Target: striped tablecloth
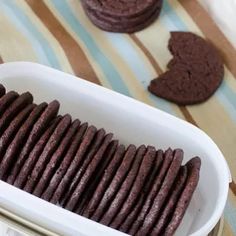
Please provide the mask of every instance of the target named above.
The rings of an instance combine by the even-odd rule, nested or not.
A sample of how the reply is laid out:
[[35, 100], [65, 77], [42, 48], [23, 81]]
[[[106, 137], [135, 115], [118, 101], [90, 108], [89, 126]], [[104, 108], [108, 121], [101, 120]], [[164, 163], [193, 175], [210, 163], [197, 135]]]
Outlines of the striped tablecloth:
[[[143, 31], [131, 35], [123, 34], [114, 34], [101, 31], [92, 25], [82, 10], [80, 0], [0, 0], [0, 62], [21, 61], [29, 61], [41, 63], [78, 76], [144, 102], [188, 121], [199, 127], [209, 134], [218, 145], [224, 154], [229, 164], [233, 178], [236, 182], [236, 51], [223, 34], [216, 26], [196, 0], [165, 0], [160, 18], [150, 27]], [[167, 49], [167, 44], [169, 36], [169, 31], [177, 31], [191, 31], [207, 38], [220, 49], [225, 61], [225, 78], [221, 87], [211, 99], [201, 105], [193, 106], [178, 106], [155, 97], [146, 91], [149, 81], [164, 71], [171, 56]], [[234, 181], [230, 186], [230, 192], [224, 215], [225, 220], [223, 234], [228, 236], [236, 235], [236, 185]]]

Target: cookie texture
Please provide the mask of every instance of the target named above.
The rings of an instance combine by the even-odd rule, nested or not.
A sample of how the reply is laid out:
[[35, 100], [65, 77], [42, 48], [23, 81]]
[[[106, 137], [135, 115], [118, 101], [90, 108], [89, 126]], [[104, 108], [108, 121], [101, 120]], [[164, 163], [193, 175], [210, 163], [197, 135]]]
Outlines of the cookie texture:
[[180, 198], [177, 204], [174, 212], [170, 222], [165, 230], [163, 235], [168, 236], [169, 236], [173, 235], [183, 218], [185, 212], [190, 202], [192, 196], [195, 190], [199, 180], [200, 174], [201, 161], [199, 157], [196, 157], [192, 159], [187, 163], [186, 164], [188, 172], [188, 175], [184, 189], [181, 194]]
[[106, 168], [101, 180], [100, 181], [96, 188], [86, 209], [82, 215], [88, 218], [93, 214], [97, 207], [106, 189], [114, 176], [114, 175], [122, 161], [125, 152], [125, 148], [124, 145], [120, 145], [117, 149], [110, 163], [107, 168]]
[[49, 126], [42, 135], [32, 150], [29, 155], [26, 159], [22, 167], [21, 168], [19, 173], [14, 182], [14, 186], [20, 188], [24, 188], [25, 184], [29, 178], [31, 173], [41, 154], [50, 137], [54, 130], [56, 126], [57, 126], [61, 119], [61, 116], [59, 116], [53, 120]]
[[107, 31], [125, 33], [131, 33], [142, 30], [148, 26], [156, 20], [160, 13], [162, 5], [163, 0], [137, 1], [97, 1], [83, 0], [82, 4], [86, 13], [88, 17], [93, 23], [95, 25], [103, 30]]
[[127, 175], [132, 165], [136, 152], [136, 148], [134, 145], [130, 145], [127, 149], [124, 157], [122, 162], [115, 175], [106, 191], [103, 196], [96, 210], [92, 216], [90, 218], [96, 221], [99, 221], [100, 219], [106, 211], [114, 196], [115, 196]]
[[[20, 128], [11, 144], [11, 152], [9, 149], [9, 152], [12, 153], [8, 155], [15, 155], [15, 152], [17, 152], [18, 142], [17, 140], [24, 146], [26, 142], [27, 144], [27, 138], [31, 131], [35, 123], [38, 119], [47, 106], [47, 103], [41, 103], [41, 104], [35, 107], [30, 114], [23, 124]], [[9, 184], [13, 184], [17, 175], [25, 160], [25, 156], [21, 156], [20, 153], [17, 157], [15, 165], [11, 169], [7, 179], [7, 181]], [[19, 152], [24, 150], [24, 148], [23, 148], [19, 150]]]
[[57, 170], [51, 179], [49, 184], [44, 192], [41, 197], [42, 198], [45, 200], [50, 201], [51, 198], [54, 192], [61, 181], [66, 172], [69, 167], [72, 160], [82, 140], [84, 133], [85, 133], [88, 126], [88, 124], [87, 123], [83, 123], [79, 128], [78, 131], [73, 138], [73, 139], [70, 146], [67, 151], [64, 158], [59, 166]]
[[149, 0], [145, 1], [141, 0], [130, 0], [126, 1], [118, 0], [83, 0], [84, 3], [92, 9], [94, 10], [108, 15], [120, 17], [131, 17], [139, 15], [146, 11], [151, 9], [155, 3], [157, 1], [155, 0]]
[[222, 60], [216, 48], [204, 39], [190, 32], [172, 32], [169, 44], [169, 49], [173, 56], [173, 58], [169, 63], [167, 72], [163, 73], [156, 79], [152, 80], [148, 88], [151, 93], [160, 97], [181, 105], [190, 105], [200, 103], [205, 101], [213, 95], [222, 82], [224, 75], [224, 69]]
[[0, 85], [0, 98], [4, 95], [6, 91], [5, 87], [1, 84]]

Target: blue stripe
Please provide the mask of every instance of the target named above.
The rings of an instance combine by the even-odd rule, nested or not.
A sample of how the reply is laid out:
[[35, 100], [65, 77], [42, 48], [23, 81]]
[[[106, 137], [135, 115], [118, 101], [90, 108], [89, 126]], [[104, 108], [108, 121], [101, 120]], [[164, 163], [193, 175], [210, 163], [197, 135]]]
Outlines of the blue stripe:
[[216, 91], [216, 95], [219, 99], [220, 103], [227, 109], [227, 111], [230, 115], [232, 119], [235, 123], [236, 125], [236, 112], [235, 114], [236, 108], [236, 102], [231, 101], [232, 97], [236, 96], [234, 92], [228, 87], [225, 81], [223, 81], [221, 87]]
[[232, 230], [235, 235], [236, 235], [236, 210], [234, 206], [230, 203], [230, 200], [228, 200], [226, 204], [225, 210], [224, 214], [225, 218], [230, 225]]
[[[168, 16], [169, 20], [175, 28], [176, 29], [180, 31], [188, 31], [188, 30], [184, 22], [180, 19], [176, 13], [169, 4], [167, 0], [165, 1], [163, 1], [163, 8], [161, 14], [162, 17], [164, 15]], [[167, 29], [171, 30], [170, 28]], [[168, 24], [167, 26], [169, 26]]]
[[76, 34], [78, 35], [85, 45], [93, 58], [99, 65], [102, 69], [105, 75], [109, 81], [113, 89], [117, 91], [126, 95], [131, 96], [130, 92], [129, 91], [115, 67], [113, 65], [107, 57], [102, 53], [101, 49], [97, 46], [95, 42], [91, 36], [81, 24], [74, 15], [74, 14], [68, 6], [64, 0], [52, 0], [52, 2], [57, 10], [68, 23]]
[[11, 19], [14, 20], [15, 25], [31, 40], [32, 45], [35, 49], [39, 55], [41, 62], [45, 64], [48, 64], [53, 67], [59, 69], [61, 68], [59, 63], [55, 55], [55, 53], [51, 48], [48, 42], [32, 23], [30, 18], [28, 18], [26, 14], [25, 14], [16, 6], [16, 2], [14, 1], [13, 1], [6, 0], [1, 2], [2, 4], [1, 8], [5, 8], [3, 9], [9, 14]]

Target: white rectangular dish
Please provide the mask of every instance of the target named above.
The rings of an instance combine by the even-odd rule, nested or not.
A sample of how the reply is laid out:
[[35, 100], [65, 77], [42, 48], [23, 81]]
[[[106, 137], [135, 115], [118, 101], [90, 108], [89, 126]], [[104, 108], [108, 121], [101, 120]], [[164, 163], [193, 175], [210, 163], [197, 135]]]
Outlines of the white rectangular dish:
[[[30, 91], [34, 96], [35, 102], [50, 101], [56, 99], [61, 103], [60, 114], [70, 113], [73, 116], [96, 126], [105, 128], [108, 131], [114, 133], [116, 138], [126, 145], [132, 143], [137, 145], [144, 144], [148, 144], [165, 149], [169, 147], [176, 148], [182, 148], [185, 152], [185, 157], [184, 162], [197, 155], [201, 157], [202, 161], [201, 175], [199, 184], [189, 207], [181, 225], [175, 235], [178, 236], [206, 236], [216, 224], [220, 218], [223, 212], [227, 198], [230, 175], [227, 164], [221, 152], [210, 138], [202, 131], [190, 124], [152, 107], [146, 105], [140, 102], [73, 76], [41, 65], [25, 62], [17, 62], [0, 65], [0, 82], [9, 90], [15, 90], [18, 92]], [[120, 236], [125, 234], [99, 224], [44, 201], [5, 183], [0, 180], [0, 207], [40, 226], [50, 230], [60, 235], [83, 236], [101, 236], [105, 235]]]

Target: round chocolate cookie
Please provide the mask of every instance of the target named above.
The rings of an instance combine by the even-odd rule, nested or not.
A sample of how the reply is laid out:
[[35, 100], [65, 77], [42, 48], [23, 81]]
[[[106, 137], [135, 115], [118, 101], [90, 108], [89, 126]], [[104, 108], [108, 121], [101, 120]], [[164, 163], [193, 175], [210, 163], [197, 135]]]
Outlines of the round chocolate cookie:
[[137, 202], [138, 198], [138, 197], [137, 193], [141, 192], [144, 186], [145, 182], [148, 182], [147, 178], [151, 171], [156, 157], [156, 151], [154, 147], [148, 146], [147, 151], [143, 158], [140, 168], [131, 188], [130, 187], [129, 193], [124, 203], [123, 203], [121, 208], [117, 213], [113, 221], [110, 225], [113, 228], [117, 230], [124, 220], [125, 221], [130, 212], [132, 212], [133, 205]]
[[74, 136], [70, 146], [67, 151], [66, 154], [57, 170], [51, 179], [49, 184], [48, 186], [42, 195], [41, 198], [45, 200], [50, 201], [51, 198], [54, 192], [61, 181], [67, 170], [76, 153], [81, 142], [85, 132], [88, 126], [88, 123], [83, 123], [79, 128], [78, 132]]
[[33, 194], [36, 196], [40, 197], [45, 188], [50, 180], [55, 170], [56, 166], [58, 166], [58, 164], [64, 156], [65, 152], [67, 149], [74, 135], [78, 129], [80, 122], [79, 120], [75, 120], [71, 125], [70, 127], [61, 141], [58, 147], [55, 152], [54, 152], [47, 165], [34, 190]]
[[65, 206], [65, 208], [72, 211], [76, 205], [80, 197], [83, 193], [89, 181], [97, 167], [102, 159], [105, 152], [113, 136], [113, 134], [107, 134], [101, 146], [91, 161], [81, 179], [73, 192], [70, 197], [68, 201]]
[[[16, 168], [15, 172], [18, 172], [20, 168], [38, 140], [47, 127], [50, 122], [55, 118], [57, 114], [59, 109], [59, 105], [58, 101], [55, 100], [49, 104], [43, 112], [37, 121], [33, 124], [33, 128], [31, 123], [34, 119], [34, 123], [36, 117], [31, 117], [31, 119], [27, 127], [31, 129], [30, 133], [27, 132], [28, 138], [27, 136], [27, 140], [20, 153], [14, 168]], [[41, 110], [40, 108], [40, 112], [41, 114]]]
[[[0, 138], [0, 158], [1, 156], [2, 157], [7, 148], [9, 144], [13, 139], [15, 135], [26, 118], [35, 107], [36, 105], [31, 104], [27, 106], [13, 119], [13, 120], [5, 131]], [[0, 159], [1, 162], [1, 158]]]
[[20, 95], [14, 91], [11, 91], [7, 93], [0, 98], [0, 117], [4, 114], [5, 110], [9, 107], [8, 106]]
[[85, 209], [95, 190], [101, 179], [102, 175], [103, 175], [106, 168], [111, 161], [119, 143], [118, 140], [112, 140], [109, 144], [105, 151], [103, 155], [103, 159], [99, 162], [97, 167], [93, 173], [90, 179], [89, 178], [89, 183], [87, 183], [87, 188], [83, 195], [81, 197], [81, 202], [80, 204], [80, 200], [77, 205], [79, 205], [78, 206], [75, 212], [78, 214], [82, 215], [84, 210]]
[[95, 190], [86, 209], [85, 210], [82, 215], [88, 218], [93, 214], [97, 207], [104, 193], [115, 174], [123, 159], [124, 153], [125, 153], [125, 149], [124, 145], [120, 145], [117, 149], [112, 159], [107, 168], [106, 168], [101, 180], [100, 181]]
[[129, 0], [125, 1], [119, 0], [82, 0], [85, 5], [94, 10], [103, 14], [106, 14], [110, 16], [121, 17], [132, 17], [137, 16], [141, 14], [146, 11], [148, 11], [153, 8], [157, 0], [145, 0], [147, 1], [139, 0]]
[[[45, 146], [43, 151], [37, 161], [36, 165], [35, 165], [33, 170], [24, 187], [24, 190], [30, 193], [33, 192], [34, 194], [34, 188], [42, 174], [43, 171], [50, 159], [54, 152], [57, 148], [59, 144], [71, 123], [71, 116], [67, 114], [61, 120], [55, 129], [50, 138]], [[36, 193], [40, 192], [42, 190], [38, 190]]]
[[183, 157], [183, 151], [179, 149], [178, 149], [174, 151], [174, 156], [171, 164], [166, 175], [164, 180], [158, 193], [155, 197], [155, 198], [149, 211], [144, 220], [142, 227], [138, 230], [137, 235], [144, 235], [148, 233], [151, 230], [155, 223], [161, 212], [161, 209], [169, 193], [178, 173], [182, 163]]
[[12, 169], [10, 171], [9, 169], [11, 166], [12, 161], [18, 157], [18, 152], [19, 154], [26, 141], [26, 144], [28, 140], [27, 137], [32, 128], [34, 122], [34, 118], [38, 117], [42, 111], [42, 107], [44, 107], [44, 105], [42, 105], [39, 110], [37, 106], [34, 110], [33, 110], [28, 118], [24, 123], [22, 127], [19, 130], [9, 146], [8, 147], [4, 156], [1, 163], [4, 167], [1, 172], [0, 175], [0, 179], [1, 177], [4, 181], [7, 176], [5, 175], [9, 172], [9, 176], [14, 175], [15, 177], [15, 170], [19, 168], [18, 164], [19, 158], [17, 160]]
[[19, 112], [29, 104], [30, 104], [33, 102], [33, 98], [31, 94], [28, 92], [21, 94], [15, 101], [12, 102], [12, 103], [5, 111], [3, 115], [1, 116], [0, 121], [0, 137], [4, 131], [12, 120], [18, 113]]
[[158, 150], [156, 153], [156, 157], [152, 167], [151, 173], [149, 175], [141, 192], [141, 197], [139, 194], [139, 198], [138, 200], [134, 205], [134, 206], [131, 210], [126, 219], [121, 225], [119, 228], [119, 230], [123, 232], [128, 233], [131, 226], [137, 218], [138, 215], [141, 210], [142, 206], [143, 205], [152, 185], [156, 175], [159, 170], [161, 165], [163, 161], [163, 152], [162, 150]]
[[[101, 144], [105, 135], [105, 131], [104, 129], [100, 129], [96, 134], [90, 148], [88, 153], [87, 153], [83, 163], [73, 179], [67, 192], [63, 198], [65, 199], [65, 201], [70, 197], [75, 188], [78, 184], [87, 167], [90, 163], [94, 155], [95, 155]], [[61, 204], [64, 205], [64, 201], [62, 201]]]
[[145, 20], [141, 21], [136, 24], [131, 24], [133, 23], [128, 24], [127, 22], [118, 24], [114, 24], [109, 22], [106, 20], [99, 17], [96, 13], [97, 12], [90, 10], [92, 9], [85, 8], [85, 11], [86, 13], [89, 18], [93, 23], [95, 25], [103, 30], [112, 32], [129, 33], [133, 33], [137, 31], [139, 31], [145, 28], [150, 25], [156, 20], [160, 13], [161, 7], [160, 5], [160, 7], [156, 7], [156, 9], [150, 13]]
[[90, 126], [87, 130], [85, 134], [78, 150], [73, 160], [70, 164], [69, 168], [67, 169], [66, 173], [58, 186], [52, 197], [50, 201], [51, 202], [55, 204], [60, 203], [60, 201], [62, 197], [67, 190], [69, 186], [69, 184], [72, 180], [82, 164], [84, 160], [85, 155], [90, 146], [97, 131], [97, 130], [94, 126]]
[[55, 100], [49, 104], [40, 117], [34, 125], [27, 139], [27, 141], [24, 146], [18, 158], [17, 163], [18, 164], [19, 162], [22, 167], [21, 163], [23, 163], [25, 159], [33, 148], [39, 138], [45, 130], [50, 122], [55, 118], [58, 112], [59, 108], [59, 102]]
[[93, 14], [100, 22], [104, 22], [104, 26], [109, 24], [111, 29], [111, 25], [113, 25], [117, 30], [117, 28], [121, 30], [121, 31], [127, 29], [135, 28], [138, 25], [142, 24], [147, 21], [148, 21], [151, 16], [157, 11], [160, 11], [162, 4], [162, 0], [158, 0], [149, 11], [143, 13], [137, 16], [131, 17], [116, 17], [107, 15], [93, 10], [84, 4], [83, 4], [85, 11], [88, 11], [88, 15], [91, 14]]
[[[45, 109], [47, 105], [47, 103], [41, 103], [40, 105], [36, 106], [30, 114], [29, 116], [24, 123], [20, 128], [15, 137], [12, 141], [11, 145], [11, 149], [9, 149], [9, 155], [13, 157], [14, 156], [16, 156], [17, 154], [22, 148], [19, 144], [23, 145], [27, 142], [26, 139], [33, 127], [33, 126], [42, 113]], [[18, 173], [24, 162], [24, 159], [21, 159], [17, 156], [16, 161], [16, 162], [10, 171], [10, 173], [7, 179], [7, 181], [9, 184], [13, 184]]]
[[185, 166], [181, 167], [181, 168], [177, 178], [174, 184], [174, 187], [169, 198], [167, 203], [166, 203], [165, 207], [162, 212], [160, 217], [152, 230], [150, 235], [152, 236], [161, 235], [161, 233], [164, 228], [168, 222], [169, 218], [173, 212], [182, 190], [186, 181], [187, 177], [187, 167]]
[[5, 87], [1, 84], [0, 85], [0, 98], [4, 95], [6, 91]]
[[109, 207], [99, 222], [105, 225], [110, 225], [110, 224], [124, 203], [126, 199], [130, 189], [132, 186], [134, 182], [143, 159], [143, 157], [146, 151], [146, 149], [145, 145], [141, 145], [138, 149], [136, 154], [131, 168], [127, 176], [123, 182], [119, 190], [115, 196]]
[[201, 161], [199, 157], [195, 157], [188, 162], [186, 164], [188, 172], [188, 175], [184, 189], [182, 192], [175, 209], [172, 217], [170, 221], [163, 234], [165, 236], [172, 236], [175, 232], [182, 220], [186, 210], [189, 204], [193, 194], [197, 186], [199, 179], [201, 163]]
[[181, 105], [189, 105], [203, 102], [213, 95], [222, 82], [224, 75], [224, 70], [223, 63], [217, 50], [208, 42], [202, 38], [192, 33], [186, 32], [172, 32], [170, 41], [169, 42], [169, 49], [173, 56], [173, 58], [168, 65], [169, 70], [161, 75], [156, 79], [152, 80], [148, 88], [150, 92], [160, 97]]
[[106, 211], [106, 210], [109, 206], [114, 196], [115, 196], [123, 182], [127, 175], [133, 163], [136, 152], [136, 148], [134, 145], [130, 145], [127, 149], [124, 157], [121, 164], [118, 169], [114, 177], [105, 192], [97, 208], [94, 213], [91, 217], [92, 220], [99, 221], [102, 216]]
[[129, 234], [133, 235], [137, 235], [136, 234], [138, 230], [142, 225], [147, 214], [152, 205], [152, 203], [159, 190], [167, 172], [169, 168], [173, 158], [173, 153], [171, 149], [169, 149], [165, 152], [164, 157], [164, 159], [160, 169], [156, 174], [155, 179], [152, 184], [151, 190], [149, 192], [148, 196], [147, 196], [140, 212], [137, 218], [129, 230]]
[[26, 159], [21, 169], [14, 182], [14, 186], [20, 188], [20, 189], [24, 187], [26, 182], [30, 175], [33, 169], [43, 150], [53, 132], [57, 126], [61, 119], [61, 116], [56, 117], [45, 131], [43, 135], [40, 138], [32, 150], [29, 155]]

